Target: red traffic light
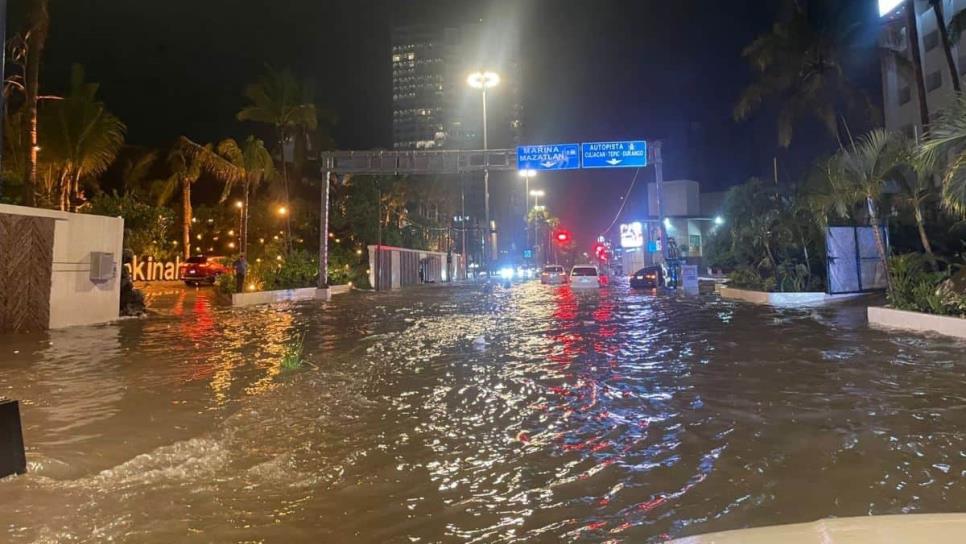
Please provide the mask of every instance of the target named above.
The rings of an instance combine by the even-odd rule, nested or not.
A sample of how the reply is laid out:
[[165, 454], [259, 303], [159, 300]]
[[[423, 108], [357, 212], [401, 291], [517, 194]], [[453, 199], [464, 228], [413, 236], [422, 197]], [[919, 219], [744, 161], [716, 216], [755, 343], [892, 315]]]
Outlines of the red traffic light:
[[561, 244], [568, 243], [571, 239], [571, 235], [569, 231], [563, 230], [558, 230], [555, 235], [557, 242]]

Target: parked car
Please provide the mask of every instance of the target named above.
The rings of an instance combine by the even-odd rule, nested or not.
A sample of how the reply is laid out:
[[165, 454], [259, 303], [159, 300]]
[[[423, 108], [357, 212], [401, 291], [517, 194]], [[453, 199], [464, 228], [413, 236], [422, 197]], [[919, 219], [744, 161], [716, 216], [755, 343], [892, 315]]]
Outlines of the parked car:
[[663, 285], [663, 274], [660, 266], [650, 266], [638, 270], [630, 279], [630, 286], [634, 289], [653, 289]]
[[572, 268], [570, 275], [570, 282], [573, 288], [587, 288], [592, 287], [597, 288], [607, 286], [607, 275], [601, 274], [598, 267], [594, 265], [577, 265]]
[[568, 276], [563, 266], [555, 265], [548, 265], [543, 268], [540, 275], [541, 284], [560, 284], [567, 283]]
[[179, 277], [184, 281], [186, 285], [195, 286], [203, 283], [214, 284], [219, 275], [229, 272], [228, 268], [224, 263], [224, 259], [219, 257], [210, 257], [202, 255], [198, 255], [188, 258], [181, 266], [179, 272]]

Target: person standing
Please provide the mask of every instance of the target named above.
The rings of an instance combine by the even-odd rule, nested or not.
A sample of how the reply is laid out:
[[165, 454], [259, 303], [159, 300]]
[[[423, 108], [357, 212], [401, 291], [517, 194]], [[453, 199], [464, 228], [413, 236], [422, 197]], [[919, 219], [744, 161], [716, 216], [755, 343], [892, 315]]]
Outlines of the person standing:
[[240, 293], [244, 291], [245, 277], [247, 273], [248, 264], [244, 255], [242, 255], [234, 262], [234, 268], [236, 288], [236, 292]]

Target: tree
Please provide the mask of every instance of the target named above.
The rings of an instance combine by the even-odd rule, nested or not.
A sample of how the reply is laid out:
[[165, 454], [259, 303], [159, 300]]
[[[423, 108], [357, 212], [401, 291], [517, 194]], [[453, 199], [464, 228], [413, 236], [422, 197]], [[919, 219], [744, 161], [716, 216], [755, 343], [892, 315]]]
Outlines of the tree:
[[124, 141], [125, 125], [105, 108], [104, 104], [95, 99], [99, 84], [85, 82], [83, 67], [75, 64], [72, 68], [69, 92], [63, 99], [47, 101], [40, 113], [39, 121], [40, 133], [38, 163], [44, 179], [44, 191], [48, 205], [53, 205], [56, 191], [56, 204], [61, 210], [74, 211], [84, 200], [81, 184], [85, 179], [102, 174], [113, 162]]
[[870, 224], [873, 228], [874, 237], [881, 264], [885, 271], [888, 290], [892, 292], [892, 283], [888, 273], [888, 257], [880, 228], [878, 205], [885, 183], [891, 179], [895, 179], [906, 155], [900, 137], [883, 129], [877, 129], [868, 133], [857, 141], [850, 141], [848, 147], [843, 147], [833, 158], [830, 164], [829, 173], [833, 185], [852, 188], [864, 197]]
[[760, 36], [743, 50], [742, 55], [753, 68], [756, 78], [741, 94], [733, 110], [733, 117], [738, 121], [746, 119], [767, 100], [773, 100], [778, 104], [777, 131], [779, 146], [788, 147], [792, 140], [795, 125], [804, 118], [812, 117], [818, 120], [834, 138], [841, 142], [839, 119], [860, 107], [868, 114], [872, 109], [867, 97], [847, 78], [844, 58], [852, 45], [856, 26], [849, 23], [843, 7], [819, 17], [812, 17], [807, 8], [816, 2], [795, 2], [792, 15], [788, 20], [775, 23], [770, 32]]
[[[190, 147], [179, 141], [170, 151], [167, 157], [167, 163], [171, 172], [162, 189], [160, 199], [163, 203], [180, 187], [182, 198], [182, 250], [185, 260], [191, 256], [191, 226], [193, 215], [191, 196], [192, 185], [199, 179], [202, 173], [202, 162], [197, 153], [192, 152]], [[207, 144], [204, 149], [211, 150], [211, 145]]]
[[907, 41], [909, 45], [909, 51], [913, 67], [913, 75], [916, 84], [920, 118], [920, 122], [924, 130], [929, 124], [929, 111], [922, 64], [922, 59], [919, 45], [918, 20], [915, 9], [915, 0], [905, 0], [905, 8], [907, 27]]
[[961, 83], [952, 51], [952, 43], [950, 39], [950, 33], [947, 27], [943, 10], [943, 0], [929, 0], [932, 7], [938, 30], [940, 34], [942, 44], [954, 91], [957, 93], [961, 92]]
[[263, 182], [271, 179], [274, 175], [274, 167], [271, 155], [264, 145], [263, 141], [251, 135], [240, 144], [232, 139], [226, 139], [220, 142], [217, 147], [217, 152], [227, 163], [219, 162], [216, 157], [208, 156], [206, 164], [210, 170], [219, 172], [226, 181], [221, 200], [224, 201], [230, 193], [235, 183], [240, 182], [242, 186], [243, 198], [242, 212], [243, 216], [240, 237], [242, 256], [248, 256], [248, 233], [250, 196]]
[[944, 171], [942, 183], [942, 200], [946, 208], [955, 214], [966, 215], [966, 96], [958, 95], [953, 103], [946, 109], [939, 112], [932, 124], [921, 147], [919, 159], [925, 168], [933, 168], [937, 171]]
[[[289, 184], [285, 153], [285, 145], [287, 138], [295, 132], [316, 130], [318, 126], [318, 114], [313, 99], [313, 93], [310, 85], [298, 81], [289, 69], [278, 71], [268, 67], [265, 73], [258, 82], [245, 87], [244, 95], [251, 103], [238, 112], [237, 119], [241, 121], [252, 121], [271, 125], [275, 128], [281, 167], [281, 177], [286, 205], [290, 208]], [[290, 217], [286, 216], [287, 240], [291, 240], [291, 226]]]
[[25, 114], [20, 117], [21, 141], [28, 144], [21, 146], [21, 151], [24, 155], [23, 166], [25, 170], [23, 176], [25, 187], [25, 199], [28, 206], [35, 206], [35, 193], [37, 185], [38, 141], [38, 101], [40, 66], [49, 28], [48, 0], [30, 0], [27, 18], [28, 27], [25, 36], [24, 87], [25, 102], [24, 107]]
[[913, 215], [922, 247], [927, 254], [931, 265], [935, 268], [936, 264], [934, 252], [925, 228], [925, 210], [928, 203], [933, 200], [933, 181], [936, 175], [936, 163], [920, 160], [917, 150], [912, 142], [900, 136], [895, 136], [899, 141], [901, 159], [904, 164], [900, 166], [896, 177], [899, 187], [898, 198], [900, 203], [909, 208]]

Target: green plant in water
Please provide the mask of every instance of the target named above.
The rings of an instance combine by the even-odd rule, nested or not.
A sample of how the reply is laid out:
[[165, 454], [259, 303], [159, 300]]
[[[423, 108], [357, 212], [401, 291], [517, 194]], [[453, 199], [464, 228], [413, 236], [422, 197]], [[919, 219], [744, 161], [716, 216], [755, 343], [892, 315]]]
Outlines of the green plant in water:
[[306, 362], [303, 357], [304, 334], [294, 339], [285, 346], [281, 363], [281, 367], [286, 370], [295, 370], [301, 368]]

